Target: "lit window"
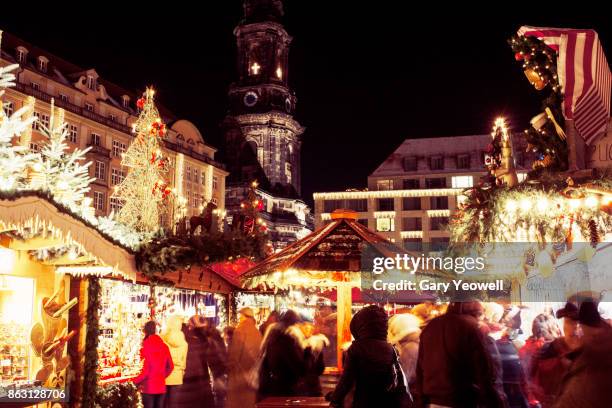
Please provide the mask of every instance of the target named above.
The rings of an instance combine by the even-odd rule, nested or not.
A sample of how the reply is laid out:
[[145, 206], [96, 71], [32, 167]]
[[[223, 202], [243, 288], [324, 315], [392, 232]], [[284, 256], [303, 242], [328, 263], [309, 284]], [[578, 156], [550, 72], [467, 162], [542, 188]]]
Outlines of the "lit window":
[[250, 69], [251, 71], [251, 75], [258, 75], [261, 68], [261, 66], [256, 62], [255, 62], [251, 65]]
[[122, 154], [125, 153], [126, 149], [126, 144], [121, 142], [117, 140], [113, 140], [112, 145], [112, 155], [115, 157], [121, 157]]
[[3, 107], [5, 115], [10, 117], [14, 112], [14, 106], [13, 102], [6, 102]]
[[453, 176], [452, 179], [452, 188], [468, 188], [473, 187], [473, 176]]
[[377, 183], [377, 190], [381, 191], [382, 190], [393, 190], [393, 180], [378, 180]]
[[94, 173], [95, 178], [102, 181], [106, 181], [106, 167], [105, 163], [100, 161], [96, 161], [95, 166], [95, 175]]
[[213, 190], [217, 190], [218, 188], [218, 176], [213, 176], [213, 182], [212, 184]]
[[377, 218], [376, 221], [376, 231], [381, 232], [391, 232], [395, 230], [394, 219], [392, 218]]
[[105, 210], [105, 193], [103, 192], [98, 191], [94, 191], [94, 208], [98, 210], [103, 211]]
[[78, 128], [76, 125], [70, 124], [69, 123], [68, 130], [68, 137], [69, 141], [76, 144], [78, 141]]
[[528, 174], [526, 173], [517, 173], [517, 177], [519, 182], [522, 182], [527, 179]]

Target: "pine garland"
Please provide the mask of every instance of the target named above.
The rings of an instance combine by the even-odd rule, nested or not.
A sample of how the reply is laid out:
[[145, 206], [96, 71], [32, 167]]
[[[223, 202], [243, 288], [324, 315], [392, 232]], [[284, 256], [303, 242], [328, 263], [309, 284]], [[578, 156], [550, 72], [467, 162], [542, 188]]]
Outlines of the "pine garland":
[[84, 358], [84, 373], [82, 392], [82, 408], [96, 408], [96, 395], [98, 384], [98, 375], [97, 375], [98, 361], [99, 317], [100, 299], [100, 294], [101, 288], [99, 278], [91, 276], [88, 280], [88, 301], [86, 319], [86, 334]]

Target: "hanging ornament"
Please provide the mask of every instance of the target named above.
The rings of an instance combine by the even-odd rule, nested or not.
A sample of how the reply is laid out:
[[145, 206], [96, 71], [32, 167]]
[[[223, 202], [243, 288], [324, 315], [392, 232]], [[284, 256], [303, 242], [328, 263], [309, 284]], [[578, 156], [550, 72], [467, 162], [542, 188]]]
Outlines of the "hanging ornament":
[[539, 91], [545, 88], [546, 84], [547, 84], [536, 71], [530, 68], [528, 68], [524, 70], [525, 75], [529, 81], [535, 88], [535, 89]]
[[143, 109], [145, 103], [145, 99], [143, 98], [139, 98], [136, 103], [137, 108], [139, 109]]
[[520, 61], [524, 59], [524, 57], [522, 53], [520, 52], [516, 52], [514, 56], [516, 61]]

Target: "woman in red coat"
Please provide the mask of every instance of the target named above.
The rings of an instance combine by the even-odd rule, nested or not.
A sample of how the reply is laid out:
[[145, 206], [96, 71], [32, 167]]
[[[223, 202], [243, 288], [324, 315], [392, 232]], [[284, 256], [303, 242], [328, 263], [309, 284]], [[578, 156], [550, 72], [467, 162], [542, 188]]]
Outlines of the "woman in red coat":
[[145, 337], [143, 343], [142, 356], [144, 360], [142, 371], [133, 381], [141, 390], [144, 408], [162, 408], [164, 404], [164, 398], [166, 390], [165, 380], [171, 373], [174, 367], [168, 347], [161, 338], [156, 333], [156, 322], [150, 321], [145, 324], [144, 329]]

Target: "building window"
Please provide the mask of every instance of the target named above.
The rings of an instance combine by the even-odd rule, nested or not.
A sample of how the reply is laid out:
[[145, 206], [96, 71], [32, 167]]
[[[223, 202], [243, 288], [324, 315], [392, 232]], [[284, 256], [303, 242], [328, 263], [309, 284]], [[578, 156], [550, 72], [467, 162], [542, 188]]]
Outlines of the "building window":
[[21, 47], [17, 49], [16, 54], [16, 58], [18, 62], [18, 63], [23, 64], [26, 62], [27, 55], [27, 51]]
[[32, 89], [36, 91], [40, 91], [40, 84], [39, 84], [35, 82], [31, 82], [30, 85]]
[[422, 252], [423, 248], [422, 238], [406, 238], [403, 241], [404, 250], [417, 252]]
[[205, 170], [202, 170], [201, 175], [201, 182], [202, 186], [205, 186], [206, 184], [206, 177]]
[[377, 189], [378, 191], [389, 190], [393, 190], [393, 180], [378, 180], [377, 183]]
[[47, 72], [48, 60], [44, 57], [39, 57], [38, 60], [38, 68], [40, 72], [46, 73]]
[[109, 114], [109, 119], [114, 122], [117, 122], [117, 116], [113, 114]]
[[470, 167], [470, 155], [468, 154], [457, 155], [457, 168], [460, 169], [469, 169]]
[[101, 146], [101, 137], [99, 134], [95, 133], [91, 133], [91, 136], [90, 145], [97, 146]]
[[105, 193], [103, 192], [98, 191], [94, 191], [94, 208], [98, 210], [103, 211], [105, 210]]
[[117, 168], [112, 168], [111, 171], [111, 181], [112, 185], [117, 185], [119, 184], [125, 179], [126, 173], [124, 170]]
[[69, 124], [68, 127], [68, 137], [69, 141], [76, 144], [78, 141], [78, 128], [77, 126], [73, 124]]
[[213, 176], [213, 181], [212, 186], [213, 190], [217, 190], [218, 188], [218, 176]]
[[325, 200], [324, 203], [324, 212], [326, 213], [330, 213], [337, 209], [338, 209], [342, 208], [343, 204], [343, 200]]
[[129, 108], [129, 104], [130, 100], [129, 96], [125, 95], [123, 95], [122, 98], [122, 106], [125, 108]]
[[434, 156], [430, 158], [430, 169], [433, 170], [440, 170], [444, 169], [444, 158], [441, 156]]
[[37, 143], [33, 143], [31, 142], [29, 146], [30, 150], [34, 152], [40, 152], [40, 147]]
[[402, 162], [404, 171], [417, 171], [418, 167], [418, 161], [416, 156], [411, 156], [407, 157], [404, 157]]
[[404, 179], [403, 182], [403, 189], [408, 190], [419, 189], [420, 187], [420, 180], [418, 179]]
[[354, 211], [361, 212], [367, 212], [367, 199], [347, 199], [346, 202], [346, 207]]
[[430, 197], [430, 209], [434, 210], [447, 209], [449, 208], [448, 203], [448, 197], [446, 196], [441, 196], [439, 197]]
[[291, 183], [292, 181], [292, 172], [291, 163], [287, 162], [285, 164], [285, 172], [287, 183]]
[[12, 102], [5, 102], [3, 106], [4, 112], [7, 117], [10, 117], [14, 112], [14, 103]]
[[96, 90], [96, 80], [93, 76], [89, 75], [87, 77], [86, 84], [87, 88], [91, 89], [92, 90]]
[[425, 181], [426, 187], [427, 189], [442, 188], [446, 188], [446, 178], [427, 178]]
[[95, 178], [102, 181], [106, 181], [106, 165], [105, 163], [100, 161], [96, 161], [95, 164], [95, 172], [94, 174]]
[[66, 95], [61, 93], [60, 92], [58, 96], [61, 101], [67, 103], [69, 102], [69, 97]]
[[33, 114], [36, 119], [32, 124], [32, 128], [35, 130], [48, 129], [50, 122], [50, 116], [46, 114], [43, 114], [38, 112], [34, 112]]
[[404, 211], [421, 210], [421, 197], [404, 197], [403, 200], [402, 204], [402, 208]]
[[121, 157], [124, 152], [125, 154], [126, 148], [127, 148], [125, 143], [121, 143], [123, 142], [117, 140], [113, 140], [112, 143], [112, 155], [115, 157]]
[[376, 221], [376, 231], [379, 232], [392, 232], [395, 230], [394, 219], [392, 218], [377, 218]]
[[473, 187], [473, 176], [453, 176], [451, 180], [452, 184], [452, 188], [468, 188]]
[[185, 175], [187, 181], [191, 181], [192, 180], [191, 175], [191, 166], [186, 166]]
[[402, 230], [405, 231], [421, 231], [422, 229], [422, 222], [421, 217], [406, 217], [402, 218]]
[[434, 231], [443, 230], [448, 225], [449, 221], [449, 217], [431, 217], [430, 220], [430, 230]]
[[377, 210], [380, 211], [393, 211], [394, 209], [394, 199], [392, 198], [380, 198], [382, 199], [377, 199]]
[[120, 211], [123, 205], [123, 204], [122, 200], [116, 197], [111, 197], [110, 200], [110, 207], [111, 211], [115, 212], [115, 213]]
[[94, 112], [94, 105], [86, 102], [85, 105], [86, 110], [92, 112]]

